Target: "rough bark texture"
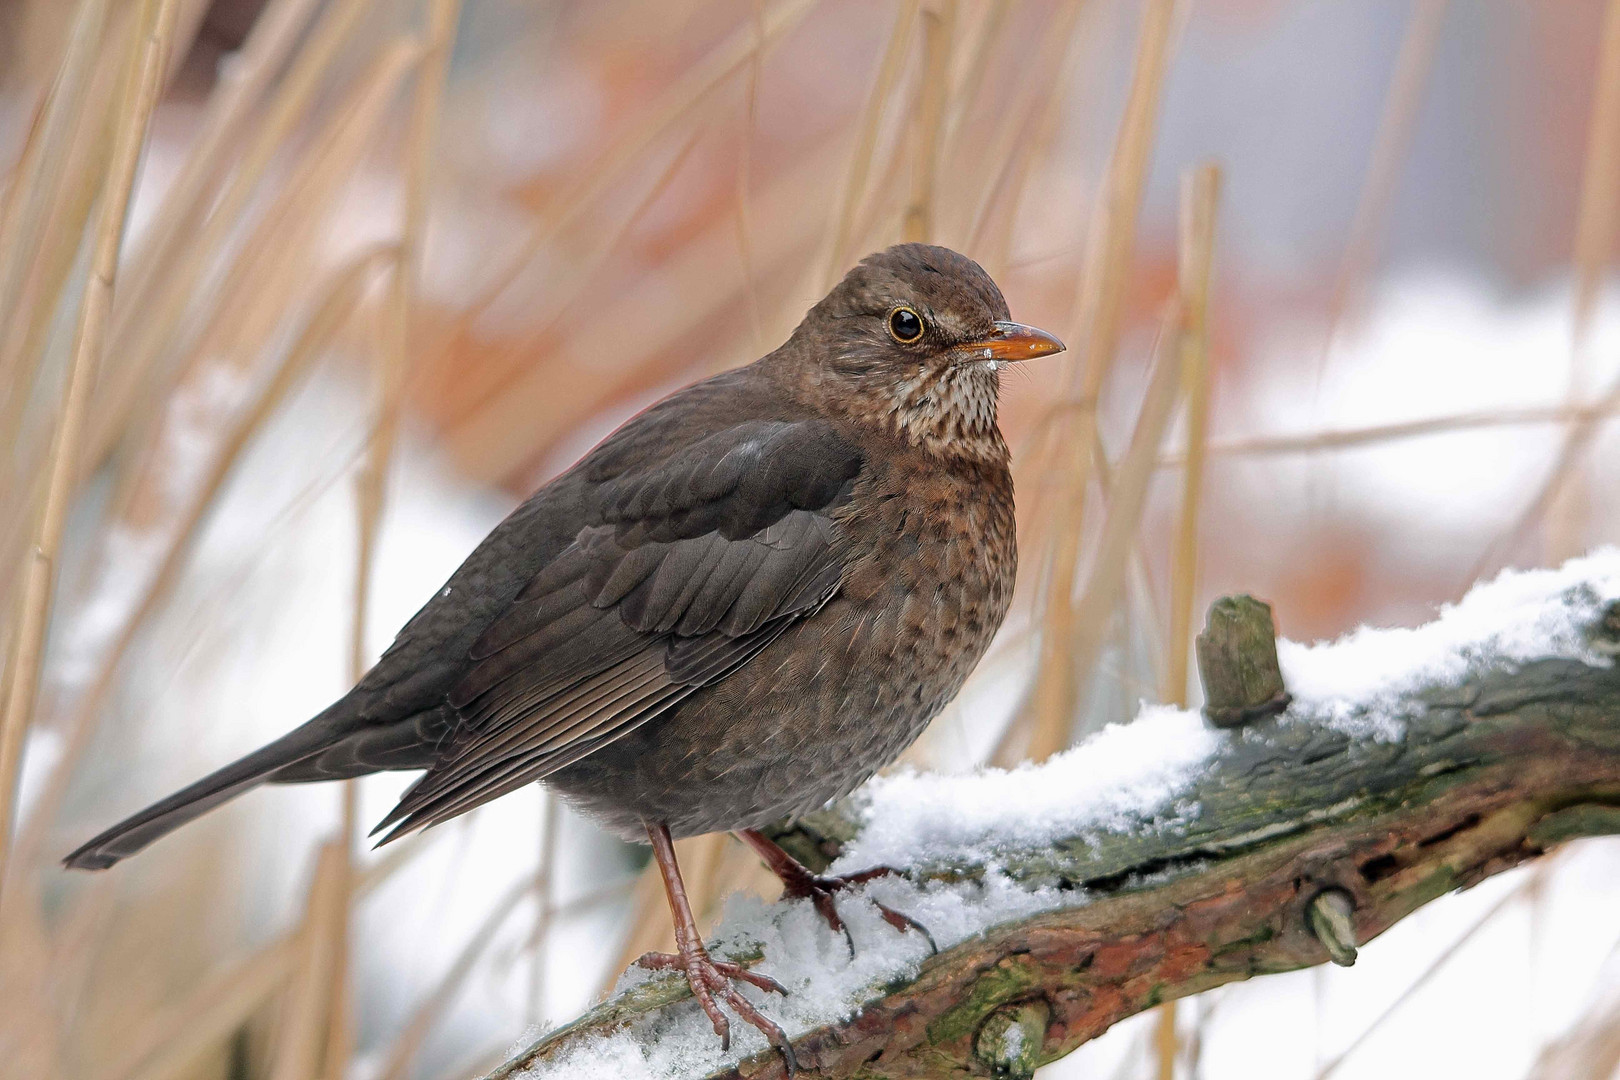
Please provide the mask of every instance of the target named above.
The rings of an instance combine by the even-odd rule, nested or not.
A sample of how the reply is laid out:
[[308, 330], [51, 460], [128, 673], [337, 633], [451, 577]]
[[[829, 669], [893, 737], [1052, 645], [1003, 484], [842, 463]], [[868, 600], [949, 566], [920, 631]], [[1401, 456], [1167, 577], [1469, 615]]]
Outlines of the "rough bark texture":
[[[1190, 793], [1202, 810], [1183, 832], [1073, 839], [1024, 856], [1011, 872], [1027, 882], [1087, 890], [1088, 904], [1000, 926], [931, 958], [916, 978], [869, 1001], [853, 1018], [795, 1039], [800, 1067], [811, 1076], [874, 1078], [1025, 1075], [1032, 1064], [1057, 1059], [1119, 1021], [1158, 1003], [1242, 979], [1324, 963], [1333, 944], [1340, 960], [1422, 904], [1537, 856], [1569, 838], [1620, 832], [1620, 671], [1563, 660], [1545, 660], [1487, 675], [1460, 689], [1432, 690], [1411, 700], [1404, 738], [1394, 741], [1356, 740], [1318, 725], [1271, 717], [1231, 733], [1232, 742]], [[492, 1075], [505, 1078], [546, 1059], [579, 1032], [604, 1029], [687, 996], [674, 979], [649, 984], [546, 1036]], [[801, 858], [823, 864], [858, 827], [835, 811], [816, 815], [780, 837]], [[780, 1057], [766, 1053], [719, 1076], [778, 1077], [785, 1071]], [[982, 869], [965, 865], [917, 867], [918, 876], [973, 877]], [[1038, 1045], [1014, 1061], [996, 1055], [1029, 1039], [1000, 1037], [1013, 1026]], [[1347, 914], [1354, 940], [1332, 941], [1334, 913]]]

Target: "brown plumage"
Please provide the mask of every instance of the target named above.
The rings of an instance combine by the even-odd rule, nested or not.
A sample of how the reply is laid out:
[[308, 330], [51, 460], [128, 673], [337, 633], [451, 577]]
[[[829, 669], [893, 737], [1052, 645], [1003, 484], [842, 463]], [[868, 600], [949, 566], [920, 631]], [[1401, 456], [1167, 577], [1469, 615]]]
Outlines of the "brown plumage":
[[847, 793], [902, 752], [960, 687], [1006, 614], [1016, 569], [1012, 484], [996, 414], [1000, 364], [1061, 350], [1056, 338], [1011, 322], [999, 289], [975, 262], [944, 248], [908, 243], [867, 258], [810, 312], [784, 345], [753, 364], [690, 386], [638, 415], [517, 509], [469, 557], [351, 692], [295, 731], [105, 832], [66, 858], [69, 867], [103, 868], [256, 783], [329, 780], [389, 769], [426, 769], [381, 825], [391, 838], [450, 818], [541, 779], [621, 836], [651, 839], [671, 890], [681, 954], [648, 964], [680, 967], [723, 1035], [717, 995], [783, 1045], [780, 1033], [730, 988], [738, 973], [708, 959], [685, 910], [668, 838], [734, 829], [763, 854], [796, 895], [811, 895], [836, 925], [829, 895], [844, 883], [793, 870], [753, 829]]

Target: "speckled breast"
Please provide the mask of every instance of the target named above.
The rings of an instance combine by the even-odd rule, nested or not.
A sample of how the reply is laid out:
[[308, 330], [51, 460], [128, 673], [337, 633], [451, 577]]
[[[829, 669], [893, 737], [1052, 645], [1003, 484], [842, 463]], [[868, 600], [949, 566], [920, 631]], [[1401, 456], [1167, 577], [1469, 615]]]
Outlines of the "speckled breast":
[[579, 807], [629, 838], [639, 838], [643, 819], [664, 820], [676, 836], [753, 827], [809, 810], [847, 793], [898, 757], [955, 694], [985, 652], [1010, 604], [1016, 566], [1011, 480], [1004, 465], [961, 464], [950, 468], [906, 456], [862, 482], [871, 485], [839, 519], [841, 542], [847, 545], [846, 569], [839, 591], [818, 613], [789, 629], [742, 669], [551, 779]]

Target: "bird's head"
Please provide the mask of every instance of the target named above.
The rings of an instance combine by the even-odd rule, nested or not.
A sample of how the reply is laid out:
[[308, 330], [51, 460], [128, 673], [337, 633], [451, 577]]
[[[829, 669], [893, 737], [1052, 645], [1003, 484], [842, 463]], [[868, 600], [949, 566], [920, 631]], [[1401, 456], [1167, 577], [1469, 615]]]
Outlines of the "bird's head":
[[803, 374], [824, 405], [848, 410], [854, 419], [891, 426], [906, 439], [937, 451], [971, 456], [1006, 455], [995, 423], [1001, 366], [1063, 351], [1065, 345], [1050, 333], [1011, 321], [1005, 300], [993, 280], [975, 261], [944, 247], [908, 242], [867, 257], [806, 315], [789, 344]]

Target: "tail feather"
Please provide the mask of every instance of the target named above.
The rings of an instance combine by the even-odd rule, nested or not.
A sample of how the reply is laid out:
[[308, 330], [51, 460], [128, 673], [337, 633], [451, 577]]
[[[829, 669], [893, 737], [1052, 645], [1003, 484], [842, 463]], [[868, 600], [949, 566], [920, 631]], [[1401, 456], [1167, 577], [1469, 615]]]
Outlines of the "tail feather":
[[321, 753], [346, 733], [324, 713], [277, 740], [161, 800], [99, 834], [63, 859], [65, 867], [92, 870], [106, 869], [168, 833], [234, 797], [273, 778], [275, 771]]

